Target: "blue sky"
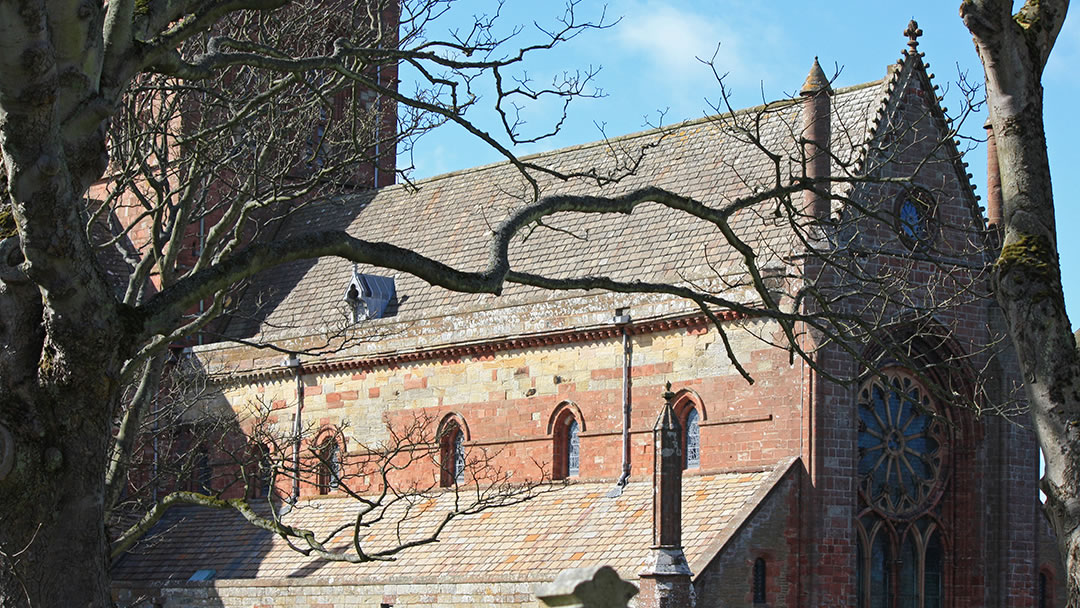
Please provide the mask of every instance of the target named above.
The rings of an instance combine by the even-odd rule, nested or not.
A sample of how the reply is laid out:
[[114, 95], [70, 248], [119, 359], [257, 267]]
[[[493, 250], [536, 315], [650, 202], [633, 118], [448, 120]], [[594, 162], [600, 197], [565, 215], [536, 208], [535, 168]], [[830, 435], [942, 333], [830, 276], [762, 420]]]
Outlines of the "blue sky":
[[[694, 57], [710, 58], [717, 51], [717, 68], [728, 74], [724, 82], [732, 91], [734, 108], [794, 95], [802, 83], [816, 55], [828, 74], [841, 70], [834, 86], [846, 86], [882, 78], [887, 65], [897, 60], [907, 40], [902, 34], [909, 20], [915, 17], [924, 33], [919, 43], [951, 110], [960, 109], [956, 82], [961, 71], [980, 83], [983, 75], [971, 40], [958, 15], [959, 1], [913, 0], [897, 3], [837, 0], [826, 2], [788, 1], [615, 0], [606, 4], [607, 19], [620, 21], [608, 30], [588, 32], [557, 51], [537, 55], [527, 68], [530, 78], [543, 84], [565, 70], [602, 66], [595, 82], [606, 97], [577, 102], [563, 131], [556, 137], [514, 151], [525, 154], [596, 140], [602, 136], [598, 123], [610, 137], [638, 131], [657, 121], [662, 110], [666, 124], [710, 114], [708, 100], [716, 101], [719, 89], [709, 69]], [[1080, 240], [1068, 237], [1080, 223], [1080, 212], [1075, 201], [1080, 190], [1077, 143], [1080, 139], [1080, 123], [1072, 113], [1073, 100], [1080, 99], [1080, 82], [1070, 67], [1080, 63], [1080, 18], [1073, 14], [1067, 21], [1044, 75], [1046, 126], [1057, 212], [1066, 303], [1075, 327], [1080, 315]], [[498, 154], [454, 126], [433, 133], [421, 143], [414, 156], [415, 179], [500, 160]], [[505, 25], [528, 24], [522, 40], [534, 32], [532, 23], [550, 24], [562, 9], [559, 2], [508, 0], [504, 9]], [[980, 146], [967, 156], [977, 193], [985, 197], [985, 147]], [[542, 103], [526, 109], [524, 116], [539, 130], [550, 125], [556, 105]], [[458, 23], [467, 23], [472, 13], [490, 10], [492, 1], [467, 0], [455, 9]], [[605, 9], [605, 3], [584, 0], [576, 8], [580, 18], [595, 18]], [[966, 131], [980, 138], [985, 115], [969, 117]], [[480, 126], [492, 132], [498, 127], [486, 117], [482, 105], [472, 116]], [[408, 87], [410, 73], [402, 71], [403, 87]]]

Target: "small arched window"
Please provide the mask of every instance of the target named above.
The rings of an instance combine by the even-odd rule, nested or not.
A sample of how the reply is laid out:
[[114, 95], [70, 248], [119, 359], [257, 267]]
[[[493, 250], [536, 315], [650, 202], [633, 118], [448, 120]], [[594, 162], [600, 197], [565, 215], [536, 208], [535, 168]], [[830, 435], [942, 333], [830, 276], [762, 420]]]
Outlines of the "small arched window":
[[213, 477], [214, 468], [211, 462], [208, 448], [202, 445], [198, 450], [196, 458], [197, 478], [197, 484], [196, 491], [207, 494], [212, 493]]
[[692, 390], [684, 389], [677, 393], [673, 401], [673, 407], [681, 428], [680, 446], [682, 451], [682, 461], [684, 469], [695, 469], [701, 466], [701, 423], [707, 419], [707, 412], [699, 397]]
[[324, 441], [318, 453], [318, 467], [317, 482], [319, 494], [328, 494], [339, 487], [342, 481], [343, 463], [343, 453], [338, 441], [331, 437]]
[[582, 427], [572, 408], [564, 408], [558, 415], [552, 428], [554, 441], [553, 452], [553, 479], [561, 479], [578, 476], [580, 471], [580, 434]]
[[924, 249], [932, 243], [934, 236], [932, 224], [935, 211], [935, 203], [931, 194], [921, 189], [913, 189], [902, 194], [897, 201], [895, 213], [896, 219], [896, 228], [901, 241], [913, 249]]
[[1053, 578], [1045, 569], [1040, 571], [1038, 576], [1037, 603], [1038, 608], [1048, 608], [1054, 606], [1053, 587]]
[[274, 477], [275, 472], [269, 446], [265, 444], [255, 444], [252, 449], [252, 456], [248, 468], [252, 470], [253, 475], [249, 477], [249, 488], [248, 493], [250, 498], [261, 498], [271, 496], [273, 491]]
[[684, 468], [698, 468], [700, 465], [700, 436], [699, 415], [696, 408], [690, 408], [687, 413], [685, 421], [683, 426], [684, 430]]
[[440, 435], [440, 459], [441, 465], [440, 486], [447, 487], [464, 483], [465, 475], [465, 463], [464, 434], [459, 424], [452, 420], [445, 423]]
[[756, 605], [767, 603], [767, 595], [766, 591], [767, 577], [766, 563], [764, 558], [759, 557], [754, 561], [752, 576], [752, 589], [753, 603]]

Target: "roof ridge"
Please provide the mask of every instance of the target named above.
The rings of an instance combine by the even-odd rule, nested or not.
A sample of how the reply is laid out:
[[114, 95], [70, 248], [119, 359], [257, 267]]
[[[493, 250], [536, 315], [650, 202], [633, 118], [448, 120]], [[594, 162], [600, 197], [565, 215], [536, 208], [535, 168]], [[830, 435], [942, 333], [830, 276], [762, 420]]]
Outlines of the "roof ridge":
[[[355, 231], [366, 238], [418, 247], [420, 252], [465, 269], [482, 264], [487, 245], [483, 235], [491, 216], [506, 212], [515, 202], [520, 173], [507, 160], [415, 181], [415, 189], [403, 184], [315, 203], [289, 221], [298, 232], [325, 225]], [[644, 184], [661, 186], [716, 201], [740, 194], [770, 174], [756, 148], [728, 132], [730, 122], [748, 122], [763, 114], [770, 120], [760, 135], [786, 150], [797, 133], [796, 117], [803, 109], [802, 99], [790, 97], [724, 113], [699, 117], [662, 127], [522, 157], [523, 161], [551, 168], [593, 166], [602, 171], [628, 169], [622, 157], [630, 148], [660, 146], [607, 192]], [[727, 267], [732, 251], [701, 230], [689, 237], [689, 225], [663, 220], [670, 211], [650, 204], [631, 216], [611, 218], [596, 216], [571, 222], [586, 232], [551, 232], [518, 248], [518, 264], [555, 273], [612, 271], [603, 265], [610, 256], [631, 260], [666, 281], [714, 276], [716, 268], [707, 268], [703, 258], [688, 259], [667, 246], [657, 249], [643, 244], [651, 238], [663, 243], [690, 242], [709, 252], [709, 264]], [[326, 291], [326, 283], [347, 272], [344, 261], [328, 259], [287, 267], [262, 281], [263, 301], [244, 295], [253, 305], [234, 329], [236, 336], [260, 335], [269, 340], [300, 338], [332, 331], [338, 321], [340, 295]], [[483, 296], [442, 293], [409, 276], [400, 276], [399, 294], [411, 284], [409, 318], [395, 316], [395, 321], [441, 318], [447, 313], [474, 313], [486, 308]], [[856, 154], [885, 80], [881, 79], [836, 89], [835, 111], [847, 115], [858, 134], [840, 142], [846, 157]], [[738, 217], [737, 230], [776, 256], [794, 246], [767, 210], [753, 208]], [[544, 176], [545, 192], [592, 192], [605, 186], [586, 179], [558, 180]], [[530, 287], [513, 287], [508, 306], [554, 299], [530, 295]], [[621, 235], [632, 227], [646, 235], [645, 241], [625, 241]], [[413, 228], [439, 229], [418, 244]], [[671, 304], [659, 297], [646, 301], [667, 311]], [[571, 246], [561, 241], [583, 237], [587, 244]]]
[[[779, 108], [801, 103], [802, 99], [796, 96], [777, 99], [727, 112], [712, 114], [684, 120], [667, 126], [656, 127], [613, 137], [595, 140], [516, 157], [520, 161], [528, 161], [574, 151], [587, 149], [617, 142], [626, 141], [714, 122], [718, 120], [771, 109]], [[401, 188], [418, 188], [422, 185], [429, 184], [453, 177], [486, 171], [496, 167], [508, 165], [511, 161], [504, 159], [489, 163], [456, 170], [431, 176], [406, 183], [397, 183], [383, 187], [378, 191], [386, 191]], [[888, 77], [834, 89], [834, 97], [881, 85]]]

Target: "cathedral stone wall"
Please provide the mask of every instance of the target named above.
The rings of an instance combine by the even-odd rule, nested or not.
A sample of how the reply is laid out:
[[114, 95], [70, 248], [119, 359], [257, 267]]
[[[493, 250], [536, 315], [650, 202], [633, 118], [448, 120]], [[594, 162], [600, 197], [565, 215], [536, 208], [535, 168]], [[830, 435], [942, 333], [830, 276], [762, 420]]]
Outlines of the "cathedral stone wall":
[[[342, 427], [349, 454], [388, 438], [388, 427], [401, 430], [419, 419], [429, 422], [432, 432], [447, 415], [465, 423], [465, 450], [486, 450], [496, 468], [514, 473], [516, 479], [535, 479], [542, 474], [550, 475], [555, 445], [551, 419], [559, 408], [571, 406], [581, 418], [580, 478], [618, 478], [622, 469], [623, 343], [621, 333], [592, 338], [586, 333], [568, 336], [567, 341], [467, 355], [394, 362], [365, 369], [304, 371], [302, 423], [306, 427]], [[631, 475], [652, 475], [652, 429], [663, 403], [666, 384], [699, 409], [701, 434], [701, 472], [758, 469], [800, 455], [805, 364], [789, 362], [787, 353], [762, 341], [781, 337], [774, 323], [744, 319], [724, 324], [732, 347], [756, 383], [748, 385], [731, 363], [718, 334], [701, 319], [679, 328], [648, 331], [631, 328]], [[223, 395], [244, 417], [262, 406], [270, 406], [272, 419], [284, 430], [291, 428], [297, 400], [295, 378], [283, 372], [274, 377], [230, 385]], [[429, 478], [439, 472], [436, 465], [410, 467], [409, 474]], [[316, 488], [304, 483], [301, 495], [313, 494]]]

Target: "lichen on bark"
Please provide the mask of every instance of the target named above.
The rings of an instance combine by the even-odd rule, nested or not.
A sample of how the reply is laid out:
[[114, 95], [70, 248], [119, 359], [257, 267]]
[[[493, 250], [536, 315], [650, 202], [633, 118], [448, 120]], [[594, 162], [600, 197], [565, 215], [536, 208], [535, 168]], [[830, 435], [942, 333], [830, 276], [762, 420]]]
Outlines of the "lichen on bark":
[[1040, 299], [1048, 297], [1059, 298], [1061, 293], [1060, 276], [1060, 268], [1057, 252], [1046, 235], [1036, 235], [1026, 234], [1015, 240], [1004, 245], [995, 265], [998, 276], [1002, 279], [1018, 280], [1038, 290], [1034, 297]]
[[0, 208], [0, 240], [12, 237], [17, 234], [17, 226], [9, 204], [5, 202]]

